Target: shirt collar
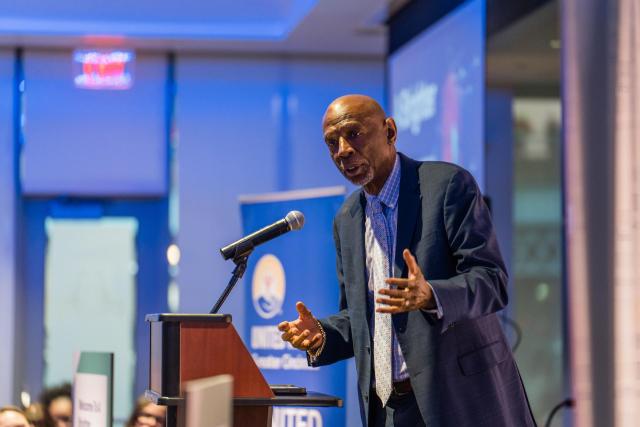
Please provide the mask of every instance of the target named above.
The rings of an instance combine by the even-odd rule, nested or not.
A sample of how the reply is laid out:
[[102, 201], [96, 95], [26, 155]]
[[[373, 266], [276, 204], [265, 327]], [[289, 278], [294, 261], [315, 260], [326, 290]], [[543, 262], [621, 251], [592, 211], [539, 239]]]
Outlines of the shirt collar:
[[364, 192], [368, 203], [371, 203], [371, 199], [378, 197], [381, 202], [390, 209], [394, 209], [397, 203], [399, 195], [401, 170], [399, 156], [397, 153], [396, 155], [394, 166], [390, 174], [380, 192], [377, 196]]

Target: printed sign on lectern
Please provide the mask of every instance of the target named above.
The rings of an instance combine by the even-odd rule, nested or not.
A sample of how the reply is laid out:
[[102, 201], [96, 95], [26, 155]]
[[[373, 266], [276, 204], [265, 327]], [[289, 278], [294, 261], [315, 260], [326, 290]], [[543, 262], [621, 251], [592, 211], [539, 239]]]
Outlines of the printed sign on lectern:
[[113, 419], [113, 353], [87, 352], [82, 352], [76, 355], [76, 366], [74, 370], [73, 389], [73, 426], [80, 427], [111, 427]]

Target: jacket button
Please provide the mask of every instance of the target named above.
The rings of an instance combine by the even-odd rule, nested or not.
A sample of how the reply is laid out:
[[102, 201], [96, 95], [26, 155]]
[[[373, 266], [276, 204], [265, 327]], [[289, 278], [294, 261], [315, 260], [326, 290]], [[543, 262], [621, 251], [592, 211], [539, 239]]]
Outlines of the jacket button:
[[455, 324], [457, 323], [453, 322], [445, 329], [451, 329], [455, 327], [457, 325]]

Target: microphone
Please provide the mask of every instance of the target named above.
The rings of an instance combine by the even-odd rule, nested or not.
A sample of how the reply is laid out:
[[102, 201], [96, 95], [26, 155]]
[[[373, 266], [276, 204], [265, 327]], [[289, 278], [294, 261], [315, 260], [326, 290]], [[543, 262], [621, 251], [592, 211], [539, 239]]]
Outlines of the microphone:
[[298, 211], [290, 211], [284, 218], [220, 249], [222, 257], [226, 260], [233, 258], [238, 258], [246, 255], [252, 251], [254, 247], [273, 239], [292, 230], [300, 230], [304, 224], [304, 215]]

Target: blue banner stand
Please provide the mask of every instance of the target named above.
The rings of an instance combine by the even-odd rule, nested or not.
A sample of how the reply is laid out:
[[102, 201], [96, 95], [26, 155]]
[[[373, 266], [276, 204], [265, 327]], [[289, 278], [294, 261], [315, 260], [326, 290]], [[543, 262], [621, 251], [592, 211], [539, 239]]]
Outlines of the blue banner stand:
[[[310, 390], [344, 398], [346, 393], [346, 361], [319, 368], [308, 368], [306, 354], [281, 341], [277, 325], [284, 320], [293, 320], [299, 317], [295, 307], [296, 301], [303, 301], [316, 317], [323, 317], [336, 312], [338, 307], [339, 291], [335, 268], [335, 250], [332, 233], [333, 218], [344, 200], [345, 187], [330, 187], [315, 189], [240, 197], [243, 231], [246, 235], [285, 217], [288, 212], [294, 210], [302, 211], [306, 221], [301, 231], [293, 231], [255, 248], [249, 260], [245, 281], [246, 296], [245, 301], [245, 342], [255, 361], [270, 384], [293, 384], [305, 387]], [[275, 407], [273, 415], [273, 427], [320, 427], [324, 426], [345, 427], [346, 411], [340, 408], [313, 408]]]

